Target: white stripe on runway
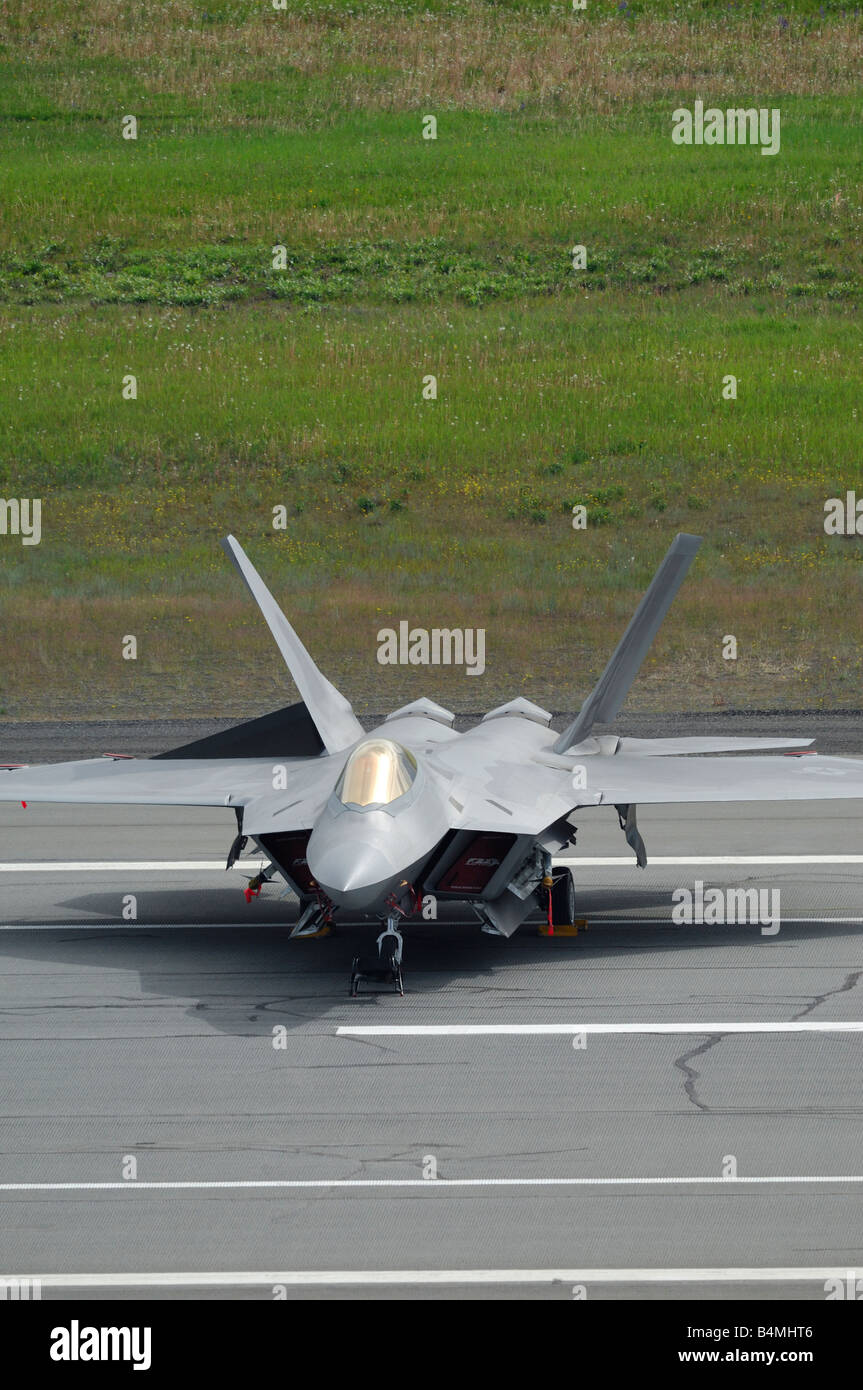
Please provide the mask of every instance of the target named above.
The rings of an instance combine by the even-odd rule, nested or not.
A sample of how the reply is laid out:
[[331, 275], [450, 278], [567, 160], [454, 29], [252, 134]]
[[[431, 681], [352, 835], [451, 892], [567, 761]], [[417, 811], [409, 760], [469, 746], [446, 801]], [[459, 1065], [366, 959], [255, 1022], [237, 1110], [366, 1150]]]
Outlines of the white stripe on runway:
[[[829, 855], [716, 855], [694, 856], [649, 856], [647, 867], [718, 865], [735, 865], [858, 864], [863, 863], [863, 855], [853, 854], [833, 854]], [[555, 862], [580, 867], [619, 867], [635, 865], [634, 855], [619, 857], [554, 856]]]
[[[44, 873], [68, 873], [77, 872], [94, 873], [117, 872], [177, 872], [225, 870], [225, 861], [182, 861], [24, 861], [0, 864], [0, 872], [11, 873], [37, 872]], [[243, 861], [242, 867], [256, 864], [267, 856], [256, 856], [248, 861]]]
[[359, 1270], [97, 1273], [1, 1274], [0, 1281], [62, 1289], [116, 1287], [129, 1288], [216, 1287], [289, 1286], [409, 1286], [550, 1284], [554, 1283], [629, 1284], [805, 1283], [857, 1277], [856, 1271], [841, 1267], [785, 1267], [645, 1268], [406, 1270]]
[[[585, 915], [590, 926], [608, 925], [613, 926], [629, 926], [638, 925], [669, 926], [679, 930], [682, 926], [704, 926], [708, 924], [694, 923], [681, 924], [666, 918], [637, 914], [637, 908], [631, 917], [625, 918], [604, 916], [601, 911], [593, 912], [587, 911]], [[841, 916], [819, 917], [812, 916], [796, 917], [787, 917], [783, 915], [781, 921], [782, 927], [797, 924], [848, 924], [863, 925], [863, 916]], [[742, 923], [716, 924], [720, 926], [725, 925], [756, 926], [760, 923]]]
[[708, 1184], [732, 1187], [746, 1185], [782, 1185], [863, 1184], [863, 1175], [836, 1174], [832, 1175], [775, 1175], [724, 1177], [720, 1175], [686, 1176], [554, 1177], [489, 1177], [437, 1179], [409, 1178], [285, 1180], [216, 1180], [53, 1182], [0, 1183], [0, 1192], [156, 1191], [278, 1189], [301, 1190], [390, 1189], [432, 1189], [518, 1187], [697, 1186]]
[[[108, 922], [90, 922], [16, 923], [0, 924], [0, 932], [23, 932], [79, 930], [88, 932], [101, 930], [176, 931], [210, 931], [220, 929], [246, 931], [285, 931], [294, 921], [275, 921], [257, 918], [236, 922], [201, 922], [157, 923], [140, 920], [126, 921], [119, 919]], [[588, 913], [587, 919], [590, 926], [634, 927], [645, 928], [653, 927], [672, 928], [676, 931], [684, 930], [682, 925], [660, 917], [634, 915], [628, 918], [614, 918]], [[863, 916], [805, 917], [783, 917], [781, 926], [845, 924], [863, 925]], [[440, 925], [448, 927], [477, 927], [476, 918], [466, 922], [448, 918], [442, 920]], [[537, 921], [524, 923], [523, 934], [538, 925]], [[262, 900], [266, 905], [276, 906], [280, 900], [270, 898]], [[362, 926], [361, 922], [345, 920], [347, 926]], [[704, 930], [704, 924], [685, 924]], [[558, 940], [573, 939], [560, 936]], [[293, 938], [299, 940], [314, 938]]]
[[[92, 923], [84, 921], [69, 922], [0, 924], [0, 932], [79, 931], [89, 932], [102, 930], [116, 932], [129, 930], [142, 932], [153, 931], [209, 931], [221, 929], [244, 931], [268, 931], [284, 933], [293, 925], [292, 921], [275, 921], [250, 918], [244, 922], [223, 923], [219, 922], [150, 923], [139, 920], [131, 921], [120, 920]], [[268, 899], [268, 905], [277, 905], [277, 900]], [[475, 922], [462, 924], [476, 926]], [[301, 941], [305, 938], [294, 938]]]
[[596, 1034], [606, 1035], [621, 1034], [772, 1034], [811, 1033], [863, 1033], [863, 1021], [824, 1021], [807, 1019], [802, 1021], [689, 1023], [670, 1022], [644, 1023], [568, 1023], [396, 1025], [343, 1025], [336, 1028], [336, 1036], [424, 1036], [522, 1036]]
[[[0, 872], [13, 873], [39, 872], [44, 873], [164, 872], [225, 871], [225, 861], [178, 861], [22, 861], [0, 864]], [[676, 857], [651, 857], [647, 867], [718, 865], [760, 865], [771, 866], [863, 864], [863, 854], [833, 854], [829, 855], [719, 855]], [[634, 867], [634, 856], [612, 857], [589, 857], [568, 856], [554, 859], [559, 863], [583, 868]], [[238, 862], [235, 867], [241, 869], [267, 858], [261, 854]]]
[[[245, 921], [229, 922], [198, 922], [160, 923], [141, 920], [129, 921], [118, 919], [108, 922], [89, 922], [85, 921], [37, 923], [24, 922], [0, 924], [0, 932], [70, 931], [126, 930], [151, 931], [210, 931], [220, 929], [246, 931], [285, 931], [294, 921], [275, 921], [251, 917]], [[588, 913], [587, 920], [590, 927], [651, 927], [672, 928], [677, 932], [691, 925], [703, 930], [704, 924], [678, 924], [666, 918], [634, 914], [629, 918], [606, 917], [599, 913]], [[782, 926], [799, 925], [863, 924], [863, 917], [838, 916], [826, 917], [782, 917]], [[476, 919], [465, 921], [447, 918], [442, 920], [439, 925], [447, 927], [477, 927]], [[521, 937], [537, 926], [538, 921], [524, 923]], [[281, 899], [262, 899], [264, 905], [277, 906]], [[345, 919], [345, 925], [360, 927], [363, 923]], [[755, 926], [759, 924], [739, 923], [740, 926]], [[557, 940], [570, 940], [573, 938], [560, 936]], [[314, 938], [293, 938], [299, 940]]]

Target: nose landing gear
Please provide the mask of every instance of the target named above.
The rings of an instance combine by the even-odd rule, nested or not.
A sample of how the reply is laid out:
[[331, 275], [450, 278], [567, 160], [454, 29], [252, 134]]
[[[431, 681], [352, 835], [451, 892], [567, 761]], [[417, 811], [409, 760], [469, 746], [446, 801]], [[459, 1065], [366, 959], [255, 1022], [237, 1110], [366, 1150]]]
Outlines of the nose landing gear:
[[387, 918], [385, 930], [377, 937], [378, 956], [356, 956], [352, 963], [350, 986], [350, 997], [358, 997], [360, 980], [372, 980], [381, 983], [392, 983], [396, 993], [404, 997], [404, 988], [401, 964], [403, 949], [403, 938], [396, 925], [398, 917], [393, 911]]

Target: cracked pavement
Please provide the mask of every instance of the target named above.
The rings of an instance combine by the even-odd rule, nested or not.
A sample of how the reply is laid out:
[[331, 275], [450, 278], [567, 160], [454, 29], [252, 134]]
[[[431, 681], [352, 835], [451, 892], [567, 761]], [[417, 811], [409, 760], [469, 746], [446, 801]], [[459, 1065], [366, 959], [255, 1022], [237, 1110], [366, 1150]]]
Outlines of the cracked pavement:
[[[22, 1192], [0, 1193], [0, 1262], [19, 1271], [419, 1268], [863, 1265], [860, 1187], [845, 1180], [862, 1172], [860, 1034], [728, 1034], [714, 1025], [737, 1021], [860, 1020], [863, 944], [863, 865], [811, 865], [806, 855], [859, 852], [862, 809], [797, 807], [714, 807], [638, 814], [650, 856], [777, 853], [800, 856], [792, 865], [577, 869], [579, 908], [590, 924], [578, 937], [547, 939], [524, 930], [508, 942], [485, 937], [458, 912], [407, 927], [405, 955], [407, 997], [346, 997], [350, 959], [375, 933], [374, 925], [341, 924], [330, 938], [288, 942], [281, 927], [293, 910], [273, 889], [246, 905], [235, 873], [3, 874], [0, 883], [0, 933], [0, 1018], [5, 1082], [0, 1103], [0, 1181], [118, 1181], [124, 1155], [137, 1155], [139, 1178], [153, 1181], [420, 1177], [430, 1155], [442, 1177], [702, 1177], [702, 1184], [656, 1186], [374, 1189]], [[218, 860], [234, 833], [230, 814], [3, 806], [0, 810], [3, 859]], [[339, 1023], [687, 1022], [692, 1034], [595, 1036], [580, 1050], [565, 1036], [345, 1038], [334, 1035]], [[776, 936], [762, 936], [757, 925], [674, 927], [670, 921], [671, 890], [696, 878], [722, 886], [753, 882], [782, 886], [782, 923]], [[578, 854], [623, 857], [626, 848], [613, 813], [580, 826]], [[741, 1176], [839, 1175], [818, 1185], [719, 1183], [729, 1155]], [[664, 1296], [667, 1291], [617, 1285], [613, 1297]], [[126, 893], [137, 895], [138, 922], [120, 919]]]

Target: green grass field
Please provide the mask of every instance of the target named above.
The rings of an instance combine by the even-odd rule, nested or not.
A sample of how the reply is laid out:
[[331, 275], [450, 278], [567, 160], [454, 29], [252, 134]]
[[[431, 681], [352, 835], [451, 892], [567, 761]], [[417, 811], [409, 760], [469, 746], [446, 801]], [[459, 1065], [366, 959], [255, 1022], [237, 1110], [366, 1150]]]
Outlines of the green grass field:
[[[267, 637], [216, 542], [229, 529], [246, 543], [330, 676], [372, 711], [425, 692], [468, 710], [523, 692], [560, 709], [576, 704], [598, 671], [670, 538], [679, 528], [705, 534], [706, 545], [631, 701], [642, 708], [860, 706], [861, 539], [824, 536], [823, 501], [863, 484], [860, 467], [862, 18], [842, 5], [633, 5], [448, 4], [168, 4], [134, 8], [81, 0], [66, 7], [10, 5], [0, 25], [0, 494], [43, 498], [43, 542], [34, 548], [0, 535], [4, 662], [0, 668], [0, 709], [11, 715], [257, 712], [277, 705], [287, 688]], [[375, 634], [403, 618], [422, 626], [485, 626], [487, 674], [378, 667]], [[698, 98], [716, 106], [781, 108], [781, 152], [767, 159], [754, 147], [678, 147], [670, 141], [671, 111]], [[121, 661], [123, 634], [139, 636], [139, 661]], [[588, 530], [572, 530], [571, 507], [588, 506]], [[720, 656], [726, 633], [740, 642], [736, 664]], [[272, 530], [273, 507], [287, 507], [288, 530]], [[138, 140], [121, 138], [125, 115], [138, 118]], [[436, 115], [438, 139], [422, 139], [424, 115]], [[736, 401], [721, 396], [727, 374], [738, 378]], [[572, 269], [573, 245], [586, 246], [587, 266]], [[122, 398], [126, 375], [137, 377], [137, 400]], [[422, 398], [426, 376], [437, 377], [437, 400]], [[273, 246], [286, 246], [286, 268], [273, 269]]]

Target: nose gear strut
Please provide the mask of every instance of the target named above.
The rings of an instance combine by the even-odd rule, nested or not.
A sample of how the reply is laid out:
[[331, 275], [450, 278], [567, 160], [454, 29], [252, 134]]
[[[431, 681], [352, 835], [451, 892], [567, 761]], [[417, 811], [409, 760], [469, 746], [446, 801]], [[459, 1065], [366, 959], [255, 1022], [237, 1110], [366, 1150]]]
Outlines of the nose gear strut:
[[404, 988], [402, 970], [403, 937], [396, 924], [398, 920], [407, 914], [394, 906], [387, 916], [385, 928], [377, 938], [378, 956], [356, 956], [352, 963], [350, 986], [350, 997], [357, 997], [360, 981], [364, 979], [393, 984], [396, 993], [404, 997]]

